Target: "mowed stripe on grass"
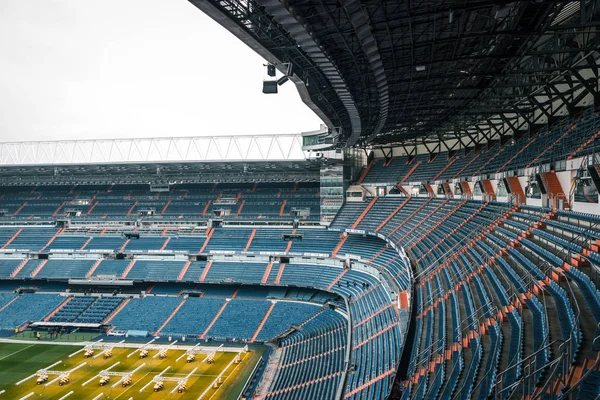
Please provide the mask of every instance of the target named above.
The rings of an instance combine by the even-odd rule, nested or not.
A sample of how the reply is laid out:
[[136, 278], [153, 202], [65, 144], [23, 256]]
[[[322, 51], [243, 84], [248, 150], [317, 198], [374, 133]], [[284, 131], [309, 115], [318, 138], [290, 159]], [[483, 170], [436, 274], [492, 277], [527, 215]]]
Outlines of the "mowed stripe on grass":
[[66, 357], [77, 349], [71, 346], [40, 345], [0, 343], [0, 388], [6, 388], [6, 386], [26, 377], [62, 358]]
[[[183, 351], [170, 351], [167, 360], [152, 359], [153, 350], [148, 358], [141, 360], [137, 357], [126, 358], [132, 349], [114, 349], [112, 359], [104, 360], [100, 357], [96, 359], [85, 359], [81, 353], [71, 359], [67, 356], [81, 347], [76, 346], [62, 346], [56, 345], [0, 343], [0, 389], [7, 389], [6, 398], [19, 398], [33, 390], [39, 396], [43, 391], [42, 399], [58, 398], [74, 389], [78, 397], [92, 398], [101, 393], [107, 394], [111, 390], [107, 387], [100, 387], [95, 379], [83, 389], [80, 384], [116, 362], [121, 362], [113, 371], [128, 371], [145, 361], [146, 365], [134, 379], [133, 387], [124, 388], [118, 387], [112, 390], [112, 397], [127, 398], [132, 397], [136, 400], [163, 400], [166, 393], [175, 387], [175, 383], [165, 383], [165, 391], [154, 393], [150, 387], [140, 394], [138, 390], [151, 380], [153, 376], [164, 369], [168, 365], [172, 367], [164, 376], [183, 377], [195, 367], [200, 369], [188, 380], [188, 391], [186, 397], [195, 398], [211, 384], [219, 373], [226, 367], [235, 355], [234, 353], [218, 353], [215, 362], [211, 364], [199, 363], [204, 357], [200, 355], [194, 363], [188, 364], [184, 359], [179, 362], [174, 361]], [[241, 366], [233, 365], [224, 375], [229, 376], [224, 385], [219, 391], [211, 390], [208, 397], [213, 396], [211, 400], [222, 400], [236, 397], [244, 383], [264, 349], [260, 347], [247, 354]], [[36, 385], [34, 380], [29, 381], [18, 387], [14, 386], [15, 382], [33, 374], [38, 370], [59, 360], [64, 362], [55, 368], [61, 372], [87, 361], [88, 365], [72, 374], [71, 384], [60, 388], [57, 383], [45, 389]]]

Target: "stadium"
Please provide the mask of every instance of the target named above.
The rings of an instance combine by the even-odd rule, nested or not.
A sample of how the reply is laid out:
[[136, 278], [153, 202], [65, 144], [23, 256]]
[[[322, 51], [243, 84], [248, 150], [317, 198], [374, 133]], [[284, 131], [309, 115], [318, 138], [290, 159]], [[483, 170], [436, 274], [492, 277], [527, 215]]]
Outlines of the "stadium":
[[189, 0], [194, 5], [266, 60], [265, 96], [276, 96], [281, 85], [295, 85], [303, 102], [325, 123], [318, 130], [293, 134], [0, 142], [0, 399], [166, 398], [307, 400], [462, 399], [600, 399], [600, 2], [589, 1], [368, 1]]

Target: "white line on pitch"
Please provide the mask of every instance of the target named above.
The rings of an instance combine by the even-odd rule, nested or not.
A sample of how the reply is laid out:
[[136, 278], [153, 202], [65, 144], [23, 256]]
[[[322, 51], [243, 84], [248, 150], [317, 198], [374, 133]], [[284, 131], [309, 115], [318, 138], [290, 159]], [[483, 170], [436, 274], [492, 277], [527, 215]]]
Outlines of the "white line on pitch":
[[74, 393], [74, 391], [72, 391], [68, 393], [59, 399], [59, 400], [63, 400], [70, 396], [70, 395]]
[[29, 348], [35, 345], [32, 344], [28, 346], [16, 351], [1, 358], [0, 359], [1, 360], [2, 360], [16, 354]]

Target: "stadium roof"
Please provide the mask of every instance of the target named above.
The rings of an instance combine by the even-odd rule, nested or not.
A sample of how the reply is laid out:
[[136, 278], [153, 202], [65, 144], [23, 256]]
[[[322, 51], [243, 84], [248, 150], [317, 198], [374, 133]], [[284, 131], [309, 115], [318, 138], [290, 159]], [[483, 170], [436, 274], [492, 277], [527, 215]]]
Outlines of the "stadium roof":
[[171, 162], [216, 162], [283, 161], [304, 160], [309, 157], [308, 152], [303, 151], [301, 134], [282, 134], [280, 135], [235, 135], [191, 137], [112, 139], [14, 142], [0, 142], [0, 165], [50, 165], [128, 163]]
[[598, 83], [600, 4], [593, 0], [572, 1], [558, 0], [444, 0], [400, 0], [380, 1], [336, 0], [189, 0], [283, 71], [285, 62], [293, 65], [292, 81], [296, 84], [303, 99], [332, 128], [342, 128], [342, 145], [439, 143], [451, 139], [464, 147], [527, 131], [558, 116], [576, 113], [578, 108], [592, 103], [600, 104]]
[[318, 181], [321, 167], [338, 163], [344, 158], [334, 152], [311, 152], [302, 150], [302, 134], [284, 134], [280, 135], [256, 135], [189, 137], [169, 138], [76, 140], [0, 143], [0, 185], [100, 184], [123, 183], [138, 184], [230, 182], [290, 181]]

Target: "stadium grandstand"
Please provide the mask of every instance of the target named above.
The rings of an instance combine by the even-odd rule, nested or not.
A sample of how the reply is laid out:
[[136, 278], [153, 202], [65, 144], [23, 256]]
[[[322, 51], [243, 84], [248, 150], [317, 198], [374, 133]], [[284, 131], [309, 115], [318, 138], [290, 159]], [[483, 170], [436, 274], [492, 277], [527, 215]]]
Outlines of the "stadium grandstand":
[[271, 77], [264, 82], [264, 93], [274, 93], [278, 85], [295, 83], [303, 101], [325, 122], [318, 131], [282, 135], [61, 141], [0, 143], [0, 330], [5, 337], [28, 329], [95, 332], [106, 341], [120, 336], [268, 346], [269, 350], [240, 396], [256, 399], [322, 400], [447, 399], [600, 399], [600, 2], [591, 0], [463, 1], [400, 0], [376, 2], [361, 1], [189, 0], [267, 60]]

